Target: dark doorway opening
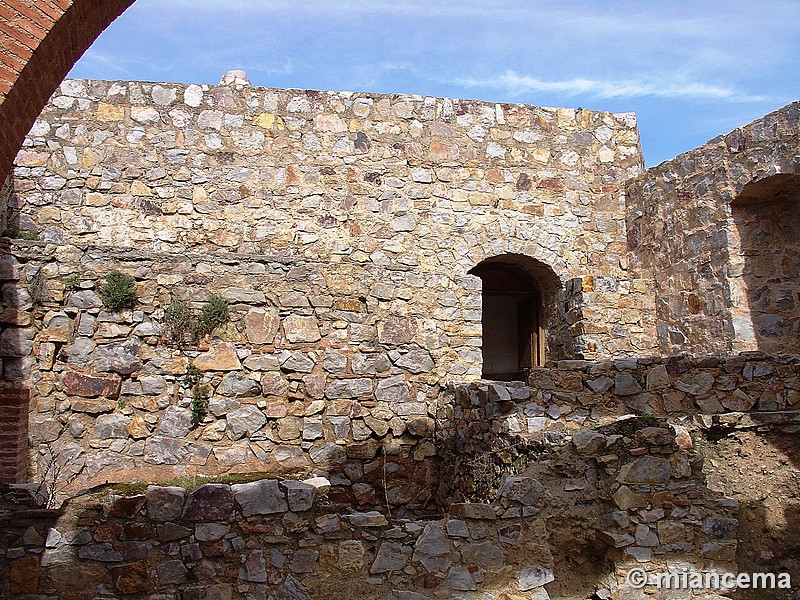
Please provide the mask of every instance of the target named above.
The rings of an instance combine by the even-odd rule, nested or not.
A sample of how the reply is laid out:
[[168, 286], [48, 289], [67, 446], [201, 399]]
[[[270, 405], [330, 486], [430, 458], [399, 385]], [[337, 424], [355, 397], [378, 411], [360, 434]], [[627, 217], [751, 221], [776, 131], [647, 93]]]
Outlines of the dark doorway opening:
[[502, 263], [491, 262], [479, 264], [469, 272], [482, 280], [483, 309], [482, 314], [482, 343], [483, 363], [482, 378], [508, 381], [513, 380], [526, 381], [531, 368], [544, 363], [544, 340], [542, 322], [542, 295], [538, 283], [520, 268]]
[[800, 225], [800, 174], [778, 174], [745, 184], [739, 196], [731, 202], [732, 230], [730, 252], [732, 277], [729, 282], [731, 302], [730, 308], [735, 336], [733, 347], [735, 351], [759, 350], [770, 353], [797, 353], [800, 349]]

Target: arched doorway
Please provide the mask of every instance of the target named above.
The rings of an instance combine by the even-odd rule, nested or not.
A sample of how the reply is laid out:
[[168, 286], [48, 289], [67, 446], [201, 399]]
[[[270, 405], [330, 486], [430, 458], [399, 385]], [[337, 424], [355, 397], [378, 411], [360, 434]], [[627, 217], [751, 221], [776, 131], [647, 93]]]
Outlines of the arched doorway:
[[746, 184], [731, 204], [731, 215], [733, 226], [730, 251], [731, 263], [731, 279], [729, 283], [735, 351], [758, 350], [771, 353], [782, 352], [796, 353], [800, 348], [800, 282], [797, 275], [800, 270], [800, 174], [778, 174]]
[[526, 380], [530, 369], [544, 363], [545, 341], [543, 321], [542, 291], [537, 281], [520, 267], [508, 263], [484, 261], [469, 272], [482, 280], [482, 300], [483, 361], [482, 378], [498, 380]]

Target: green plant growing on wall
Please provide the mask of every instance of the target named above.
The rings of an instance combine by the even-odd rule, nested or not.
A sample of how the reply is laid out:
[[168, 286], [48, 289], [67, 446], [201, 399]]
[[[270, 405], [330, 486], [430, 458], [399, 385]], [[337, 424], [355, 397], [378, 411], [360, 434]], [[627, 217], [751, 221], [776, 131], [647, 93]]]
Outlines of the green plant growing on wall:
[[21, 230], [12, 228], [8, 228], [2, 235], [9, 238], [31, 241], [38, 241], [39, 237], [38, 232], [34, 230]]
[[188, 303], [181, 300], [177, 300], [170, 303], [165, 310], [164, 317], [164, 323], [165, 333], [174, 344], [181, 344], [185, 342], [187, 337], [192, 331], [197, 322], [193, 313]]
[[198, 339], [203, 336], [209, 334], [217, 327], [228, 321], [229, 317], [229, 310], [227, 301], [218, 295], [211, 295], [208, 300], [203, 306], [196, 326], [195, 335]]
[[115, 310], [133, 307], [137, 299], [134, 278], [117, 270], [111, 270], [106, 277], [106, 282], [100, 293], [103, 302], [108, 309]]
[[70, 292], [76, 289], [80, 283], [81, 278], [79, 274], [74, 274], [65, 281], [64, 285], [65, 291]]
[[208, 406], [208, 399], [210, 396], [210, 387], [201, 383], [203, 374], [196, 366], [190, 364], [185, 375], [185, 382], [190, 391], [192, 399], [191, 408], [192, 421], [194, 425], [198, 424], [206, 414]]

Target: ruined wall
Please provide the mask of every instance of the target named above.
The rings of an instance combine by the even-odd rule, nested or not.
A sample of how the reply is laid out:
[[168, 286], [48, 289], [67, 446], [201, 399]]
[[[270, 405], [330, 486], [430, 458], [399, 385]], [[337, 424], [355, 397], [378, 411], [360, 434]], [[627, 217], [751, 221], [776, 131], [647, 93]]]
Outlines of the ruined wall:
[[[364, 267], [352, 263], [333, 275], [325, 264], [279, 257], [237, 255], [212, 262], [207, 257], [169, 257], [132, 250], [107, 251], [20, 241], [7, 263], [8, 291], [19, 291], [18, 303], [31, 326], [6, 329], [1, 338], [7, 358], [6, 379], [32, 380], [34, 400], [31, 405], [32, 467], [40, 467], [53, 451], [68, 463], [64, 476], [74, 476], [71, 491], [107, 481], [164, 481], [178, 476], [232, 472], [302, 472], [324, 474], [349, 494], [356, 492], [358, 505], [374, 506], [378, 486], [381, 501], [414, 508], [430, 503], [435, 451], [430, 440], [440, 379], [469, 375], [470, 362], [460, 359], [461, 353], [477, 353], [466, 329], [475, 327], [474, 321], [450, 323], [442, 311], [431, 315], [392, 315], [387, 308], [425, 291], [428, 283], [405, 268], [394, 269], [391, 279], [376, 281]], [[173, 297], [200, 308], [212, 292], [227, 299], [230, 320], [202, 339], [174, 338], [163, 313]], [[133, 309], [107, 311], [99, 296], [105, 275], [111, 267], [137, 274], [139, 302]], [[31, 297], [28, 273], [48, 273], [46, 293], [37, 302]], [[473, 286], [449, 290], [453, 303], [480, 303]], [[202, 390], [205, 410], [194, 411], [195, 388]], [[190, 364], [202, 372], [197, 385], [191, 382]], [[382, 483], [387, 469], [393, 475], [388, 491]]]
[[[439, 445], [443, 462], [440, 497], [469, 502], [490, 502], [520, 473], [538, 482], [547, 493], [544, 512], [550, 550], [554, 557], [554, 582], [546, 586], [552, 598], [587, 598], [596, 589], [600, 598], [661, 597], [653, 586], [636, 593], [622, 583], [634, 565], [650, 574], [676, 570], [782, 574], [796, 591], [800, 570], [797, 554], [800, 446], [796, 435], [800, 428], [800, 357], [772, 358], [758, 352], [734, 357], [639, 359], [599, 362], [565, 361], [556, 368], [536, 370], [529, 386], [480, 381], [449, 386], [441, 409], [449, 412]], [[786, 598], [786, 590], [739, 590], [740, 598]]]
[[[25, 511], [0, 505], [0, 591], [11, 599], [37, 593], [57, 598], [95, 598], [100, 591], [124, 595], [163, 594], [184, 598], [331, 598], [347, 592], [364, 598], [435, 599], [473, 591], [496, 598], [523, 593], [541, 599], [627, 598], [636, 593], [625, 581], [634, 566], [653, 574], [671, 569], [716, 572], [777, 572], [800, 580], [800, 565], [791, 557], [797, 539], [792, 519], [797, 507], [796, 466], [800, 450], [793, 440], [800, 427], [796, 407], [800, 399], [800, 358], [751, 353], [735, 357], [622, 359], [613, 361], [567, 361], [533, 372], [530, 384], [477, 381], [451, 384], [442, 393], [431, 429], [395, 441], [416, 450], [428, 443], [439, 459], [427, 487], [436, 494], [434, 510], [406, 500], [399, 504], [361, 480], [346, 481], [340, 471], [306, 481], [277, 478], [212, 483], [193, 488], [135, 485], [106, 487], [70, 501], [64, 511]], [[367, 444], [350, 441], [344, 447], [350, 463], [341, 471], [351, 477], [360, 464], [365, 475], [377, 471], [388, 490], [407, 489], [403, 456], [361, 454]], [[778, 510], [763, 497], [779, 481]], [[746, 598], [782, 598], [759, 589]], [[743, 436], [757, 436], [759, 446], [742, 444]], [[753, 470], [751, 448], [757, 448], [759, 468]], [[352, 409], [370, 405], [359, 399], [347, 405]], [[409, 430], [426, 422], [407, 420]], [[326, 435], [330, 412], [321, 418]], [[629, 414], [647, 410], [664, 416]], [[116, 406], [111, 416], [126, 415]], [[659, 596], [652, 585], [645, 592]]]
[[[484, 598], [525, 597], [562, 599], [660, 597], [655, 585], [639, 593], [625, 581], [630, 569], [736, 573], [753, 569], [750, 534], [762, 544], [764, 522], [754, 518], [759, 502], [741, 503], [709, 485], [703, 445], [708, 434], [687, 421], [688, 428], [651, 417], [628, 417], [597, 428], [565, 429], [571, 422], [558, 418], [560, 435], [544, 439], [526, 465], [497, 474], [481, 498], [445, 504], [445, 513], [426, 519], [397, 517], [389, 505], [368, 513], [333, 499], [327, 479], [316, 478], [305, 481], [277, 479], [205, 484], [188, 489], [176, 486], [112, 486], [70, 501], [62, 511], [25, 510], [0, 503], [0, 536], [6, 543], [0, 558], [0, 592], [13, 599], [36, 593], [54, 598], [91, 599], [101, 592], [129, 596], [145, 593], [184, 598], [330, 598], [348, 594], [361, 598], [436, 599], [477, 592]], [[506, 391], [477, 382], [464, 384], [450, 408], [463, 411], [462, 424], [477, 428], [483, 422], [497, 439], [519, 439], [507, 429], [511, 404], [527, 409], [521, 386], [509, 386]], [[774, 412], [758, 425], [728, 422], [729, 428], [771, 430], [779, 439], [799, 426], [789, 414]], [[798, 565], [779, 553], [758, 559], [762, 571], [787, 572], [799, 578]], [[475, 472], [448, 463], [443, 469], [471, 485]], [[471, 435], [475, 448], [459, 447], [465, 457], [473, 458], [485, 437]], [[760, 589], [742, 598], [785, 598]], [[4, 495], [18, 499], [24, 490], [18, 488]]]
[[[634, 276], [654, 280], [658, 351], [665, 355], [681, 353], [714, 354], [752, 350], [797, 352], [800, 328], [800, 288], [789, 272], [798, 272], [797, 223], [800, 194], [797, 179], [800, 151], [800, 103], [795, 102], [750, 124], [651, 169], [627, 185], [628, 239]], [[782, 217], [769, 217], [774, 210]]]
[[494, 497], [505, 475], [521, 472], [545, 456], [577, 430], [629, 430], [626, 420], [640, 414], [643, 425], [662, 423], [665, 418], [675, 425], [730, 431], [737, 427], [754, 429], [775, 427], [789, 436], [800, 429], [800, 356], [777, 358], [754, 352], [736, 356], [694, 358], [688, 357], [621, 359], [614, 361], [561, 361], [556, 367], [535, 369], [527, 386], [520, 382], [451, 382], [445, 389], [439, 406], [440, 438], [437, 442], [443, 462], [453, 466], [443, 471], [440, 483], [440, 499], [483, 500]]

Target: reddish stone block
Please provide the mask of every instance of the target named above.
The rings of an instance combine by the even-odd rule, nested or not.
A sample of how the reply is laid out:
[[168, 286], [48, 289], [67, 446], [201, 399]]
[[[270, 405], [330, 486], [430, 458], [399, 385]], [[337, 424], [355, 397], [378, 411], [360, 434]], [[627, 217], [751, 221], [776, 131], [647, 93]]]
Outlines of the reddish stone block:
[[64, 377], [64, 381], [67, 394], [84, 397], [96, 397], [101, 396], [114, 399], [118, 397], [120, 392], [121, 382], [119, 378], [105, 378], [92, 376], [70, 371]]
[[115, 502], [108, 516], [129, 519], [134, 518], [144, 504], [146, 499], [144, 495], [140, 495], [136, 496], [118, 498]]
[[136, 523], [132, 522], [124, 525], [122, 535], [123, 539], [130, 541], [141, 541], [151, 539], [153, 536], [153, 532], [151, 527], [142, 523]]
[[9, 576], [11, 583], [11, 593], [35, 593], [37, 589], [38, 558], [34, 555], [27, 555], [10, 563]]

